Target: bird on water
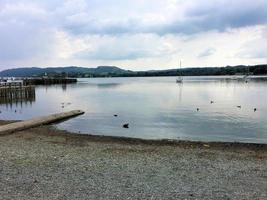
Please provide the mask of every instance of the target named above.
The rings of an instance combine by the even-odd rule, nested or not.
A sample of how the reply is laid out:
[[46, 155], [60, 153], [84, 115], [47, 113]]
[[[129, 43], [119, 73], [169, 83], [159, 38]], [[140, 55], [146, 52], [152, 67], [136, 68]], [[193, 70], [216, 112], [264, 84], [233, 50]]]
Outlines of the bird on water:
[[127, 123], [125, 124], [123, 124], [123, 128], [129, 128], [129, 124]]

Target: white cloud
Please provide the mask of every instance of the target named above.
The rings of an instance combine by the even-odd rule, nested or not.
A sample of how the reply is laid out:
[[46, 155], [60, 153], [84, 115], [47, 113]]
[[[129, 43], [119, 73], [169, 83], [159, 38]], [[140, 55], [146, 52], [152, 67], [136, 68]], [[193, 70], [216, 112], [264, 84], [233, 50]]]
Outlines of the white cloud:
[[250, 40], [246, 42], [241, 46], [240, 51], [236, 54], [241, 58], [248, 59], [262, 62], [263, 63], [267, 62], [267, 27], [264, 28], [255, 33], [255, 37]]
[[178, 50], [168, 41], [168, 37], [160, 37], [154, 34], [136, 34], [132, 35], [124, 34], [119, 37], [111, 36], [94, 36], [86, 38], [83, 42], [88, 44], [88, 48], [78, 53], [74, 56], [78, 57], [82, 59], [108, 60], [135, 60], [140, 58], [144, 58], [163, 57], [167, 55], [172, 55]]
[[0, 51], [0, 60], [2, 65], [6, 64], [8, 65], [13, 62], [18, 60], [21, 61], [30, 60], [34, 57], [41, 57], [41, 56], [46, 58], [53, 54], [53, 48], [55, 41], [54, 32], [52, 28], [50, 27], [47, 12], [41, 8], [34, 4], [28, 4], [18, 3], [13, 5], [6, 4], [0, 8], [0, 42], [1, 46]]

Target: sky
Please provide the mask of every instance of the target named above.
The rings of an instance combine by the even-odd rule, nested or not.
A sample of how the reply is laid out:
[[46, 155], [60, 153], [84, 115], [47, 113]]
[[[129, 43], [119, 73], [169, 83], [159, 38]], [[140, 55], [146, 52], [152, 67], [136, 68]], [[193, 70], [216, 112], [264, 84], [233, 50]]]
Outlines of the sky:
[[235, 65], [243, 64], [250, 65], [267, 63], [267, 0], [147, 0], [0, 0], [0, 69], [19, 67], [81, 66], [86, 67], [94, 67], [102, 65], [110, 65], [132, 70], [166, 69], [178, 67], [181, 59], [183, 67], [201, 67]]

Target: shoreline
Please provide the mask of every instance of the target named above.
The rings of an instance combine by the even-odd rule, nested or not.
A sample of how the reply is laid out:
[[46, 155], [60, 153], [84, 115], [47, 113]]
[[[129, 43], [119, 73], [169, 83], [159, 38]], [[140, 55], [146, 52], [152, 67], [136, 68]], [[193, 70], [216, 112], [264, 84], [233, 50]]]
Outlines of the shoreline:
[[[224, 149], [228, 148], [237, 149], [263, 149], [267, 151], [267, 144], [263, 143], [252, 143], [232, 142], [228, 142], [206, 141], [208, 142], [202, 141], [181, 140], [169, 139], [149, 139], [135, 138], [119, 136], [114, 136], [96, 135], [88, 133], [88, 134], [75, 133], [65, 130], [61, 130], [56, 127], [55, 124], [40, 126], [38, 128], [43, 130], [42, 134], [48, 136], [52, 136], [52, 135], [56, 136], [76, 139], [85, 140], [89, 140], [93, 142], [114, 143], [124, 144], [137, 145], [165, 146], [171, 146], [190, 147], [194, 146], [195, 147], [202, 147], [209, 148]], [[0, 120], [0, 126], [12, 123], [18, 121], [10, 120]], [[34, 131], [35, 128], [32, 128], [28, 131]], [[15, 134], [20, 131], [15, 132], [10, 134]], [[8, 133], [3, 135], [8, 135]]]

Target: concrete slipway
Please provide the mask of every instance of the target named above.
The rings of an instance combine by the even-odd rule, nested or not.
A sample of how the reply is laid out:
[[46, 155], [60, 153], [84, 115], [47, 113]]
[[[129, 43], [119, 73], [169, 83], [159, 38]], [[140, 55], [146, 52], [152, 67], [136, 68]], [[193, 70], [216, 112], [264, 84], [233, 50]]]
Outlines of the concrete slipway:
[[42, 125], [44, 125], [56, 122], [69, 118], [74, 117], [79, 115], [84, 114], [84, 112], [80, 110], [72, 110], [72, 111], [54, 114], [46, 116], [35, 118], [28, 120], [13, 123], [1, 126], [0, 127], [0, 135], [3, 134], [12, 133], [16, 131], [19, 131], [35, 127]]

